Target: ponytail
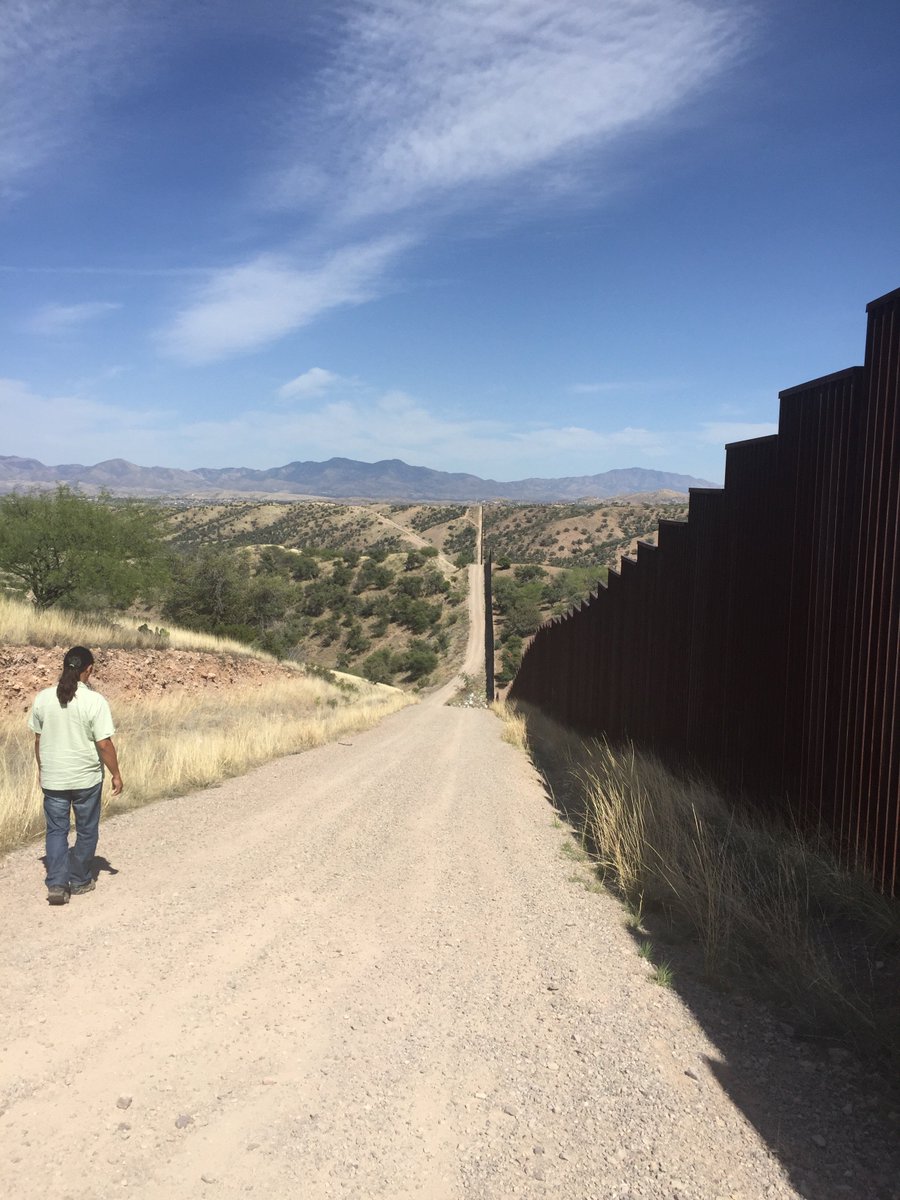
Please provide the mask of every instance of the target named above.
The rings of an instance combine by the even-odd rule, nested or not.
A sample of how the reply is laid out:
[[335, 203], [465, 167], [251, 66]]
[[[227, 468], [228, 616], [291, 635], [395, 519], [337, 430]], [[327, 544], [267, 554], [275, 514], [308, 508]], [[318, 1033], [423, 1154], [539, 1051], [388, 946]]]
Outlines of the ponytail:
[[68, 651], [64, 657], [63, 669], [58, 682], [56, 693], [60, 706], [65, 707], [72, 700], [76, 693], [80, 676], [88, 666], [93, 665], [94, 659], [90, 650], [81, 646], [75, 646]]

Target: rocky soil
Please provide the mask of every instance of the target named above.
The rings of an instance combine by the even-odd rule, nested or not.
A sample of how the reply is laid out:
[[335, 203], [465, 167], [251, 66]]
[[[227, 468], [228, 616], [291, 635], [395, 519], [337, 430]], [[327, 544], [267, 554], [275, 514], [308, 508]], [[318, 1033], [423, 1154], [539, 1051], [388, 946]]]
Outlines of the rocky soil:
[[[180, 650], [140, 650], [110, 649], [97, 652], [92, 685], [113, 703], [119, 698], [226, 689], [238, 683], [242, 686], [261, 686], [269, 680], [296, 675], [291, 668], [249, 657]], [[28, 711], [36, 691], [57, 683], [66, 647], [44, 648], [0, 645], [0, 712]]]

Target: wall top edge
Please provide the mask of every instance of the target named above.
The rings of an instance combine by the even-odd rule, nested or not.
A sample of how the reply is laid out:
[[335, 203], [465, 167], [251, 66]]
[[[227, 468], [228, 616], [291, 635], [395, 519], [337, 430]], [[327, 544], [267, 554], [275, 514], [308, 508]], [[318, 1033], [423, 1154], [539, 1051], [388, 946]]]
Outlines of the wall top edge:
[[897, 288], [870, 302], [866, 307], [867, 314], [874, 309], [892, 303], [900, 301], [900, 288]]
[[777, 433], [772, 434], [750, 439], [745, 439], [725, 444], [725, 449], [737, 448], [762, 445], [776, 442], [778, 437]]
[[860, 366], [855, 366], [825, 375], [795, 386], [779, 391], [778, 396], [780, 400], [801, 393], [818, 389], [829, 384], [848, 380], [860, 375], [864, 369]]

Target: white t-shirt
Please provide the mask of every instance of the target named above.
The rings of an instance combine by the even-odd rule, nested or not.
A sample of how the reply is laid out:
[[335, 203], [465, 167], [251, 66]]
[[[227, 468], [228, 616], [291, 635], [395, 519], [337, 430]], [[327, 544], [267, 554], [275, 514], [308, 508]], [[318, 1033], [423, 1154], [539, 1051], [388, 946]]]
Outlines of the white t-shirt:
[[35, 697], [27, 727], [40, 736], [41, 784], [47, 790], [66, 790], [93, 787], [103, 779], [103, 769], [96, 743], [112, 736], [115, 730], [109, 705], [103, 696], [79, 681], [75, 696], [64, 708], [58, 700], [55, 686], [44, 689]]

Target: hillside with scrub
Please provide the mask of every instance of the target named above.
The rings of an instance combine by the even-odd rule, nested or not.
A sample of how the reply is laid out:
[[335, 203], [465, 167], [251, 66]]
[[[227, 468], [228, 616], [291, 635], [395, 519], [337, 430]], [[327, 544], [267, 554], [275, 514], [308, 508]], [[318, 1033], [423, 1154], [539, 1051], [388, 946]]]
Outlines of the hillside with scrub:
[[[127, 807], [212, 784], [269, 759], [329, 741], [350, 730], [366, 728], [411, 699], [385, 682], [399, 672], [418, 679], [437, 666], [437, 655], [423, 637], [417, 645], [412, 632], [393, 650], [382, 649], [380, 680], [334, 674], [311, 658], [301, 663], [296, 654], [297, 636], [287, 647], [284, 632], [291, 620], [330, 621], [325, 639], [344, 641], [362, 629], [361, 597], [370, 583], [386, 595], [395, 577], [386, 555], [352, 561], [327, 552], [303, 557], [279, 548], [209, 546], [180, 549], [172, 543], [170, 510], [158, 505], [89, 498], [62, 486], [50, 494], [12, 494], [0, 500], [0, 730], [0, 850], [34, 837], [42, 825], [42, 812], [31, 741], [25, 730], [25, 717], [36, 692], [57, 682], [64, 648], [78, 643], [92, 647], [96, 661], [94, 683], [111, 702], [120, 728], [119, 757], [128, 784], [122, 798], [106, 797], [108, 806]], [[440, 572], [427, 573], [427, 557], [413, 558], [403, 555], [406, 582], [392, 591], [385, 632], [395, 620], [405, 631], [434, 631], [441, 606], [425, 601], [426, 584], [442, 597], [449, 588]]]
[[421, 688], [450, 677], [467, 637], [464, 617], [465, 569], [476, 558], [479, 523], [483, 520], [484, 547], [494, 560], [499, 683], [508, 682], [519, 663], [523, 642], [541, 622], [585, 598], [623, 554], [633, 553], [639, 540], [653, 540], [660, 516], [680, 517], [685, 505], [665, 497], [587, 504], [344, 504], [328, 501], [135, 502], [105, 496], [89, 498], [64, 486], [47, 495], [13, 494], [0, 500], [0, 575], [9, 595], [31, 598], [39, 608], [102, 612], [114, 622], [124, 613], [159, 643], [176, 627], [251, 647], [279, 660], [350, 672], [376, 682]]
[[54, 610], [41, 612], [25, 601], [0, 596], [0, 826], [0, 852], [38, 836], [44, 823], [41, 797], [26, 718], [35, 693], [57, 682], [65, 648], [76, 643], [93, 647], [96, 663], [92, 684], [110, 700], [118, 728], [116, 739], [126, 789], [120, 797], [104, 796], [105, 811], [117, 811], [208, 786], [275, 757], [310, 748], [372, 725], [411, 701], [401, 690], [287, 663], [240, 643], [177, 628], [154, 631], [121, 614], [116, 620]]

